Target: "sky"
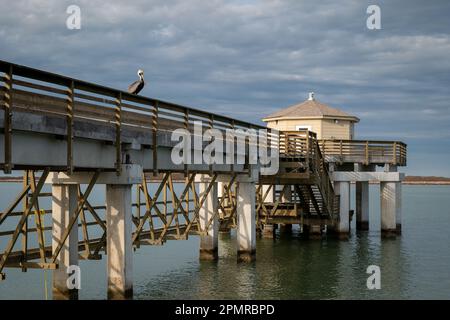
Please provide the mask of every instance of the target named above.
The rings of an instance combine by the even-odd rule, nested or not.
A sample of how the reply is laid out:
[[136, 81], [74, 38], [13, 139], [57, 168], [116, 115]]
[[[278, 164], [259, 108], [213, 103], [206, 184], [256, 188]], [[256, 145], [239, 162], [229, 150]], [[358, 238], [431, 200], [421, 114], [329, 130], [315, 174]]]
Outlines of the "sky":
[[[136, 72], [139, 67], [145, 71], [146, 85], [141, 94], [260, 124], [265, 115], [307, 99], [309, 91], [315, 91], [317, 100], [355, 115], [361, 119], [356, 128], [356, 138], [361, 139], [401, 140], [408, 144], [408, 167], [403, 170], [408, 174], [450, 176], [450, 1], [365, 1], [357, 0], [335, 1], [267, 0], [156, 0], [118, 1], [69, 0], [0, 0], [0, 59], [124, 90], [137, 77]], [[379, 5], [381, 14], [381, 30], [369, 30], [366, 25], [368, 5]], [[81, 11], [81, 29], [69, 30], [65, 23], [69, 15], [66, 10], [69, 5], [77, 5]]]

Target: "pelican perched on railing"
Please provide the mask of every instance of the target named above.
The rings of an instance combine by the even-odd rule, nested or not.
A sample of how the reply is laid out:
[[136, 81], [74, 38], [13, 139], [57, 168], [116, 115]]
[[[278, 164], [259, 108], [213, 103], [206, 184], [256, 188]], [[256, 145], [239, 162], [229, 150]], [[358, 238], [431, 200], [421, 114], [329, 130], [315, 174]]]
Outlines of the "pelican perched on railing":
[[145, 83], [144, 82], [144, 71], [140, 69], [139, 69], [137, 73], [139, 77], [139, 80], [136, 81], [131, 84], [128, 88], [128, 92], [132, 94], [138, 94], [143, 88]]

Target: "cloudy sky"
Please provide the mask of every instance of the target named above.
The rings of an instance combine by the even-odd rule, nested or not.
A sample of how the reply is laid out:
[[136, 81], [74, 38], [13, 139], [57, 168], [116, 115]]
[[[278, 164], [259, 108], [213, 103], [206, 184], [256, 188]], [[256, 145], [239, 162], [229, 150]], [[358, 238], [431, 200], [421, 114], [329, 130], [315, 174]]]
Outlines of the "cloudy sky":
[[[77, 0], [0, 0], [0, 59], [26, 65], [117, 88], [125, 89], [135, 79], [137, 68], [144, 68], [148, 84], [141, 94], [259, 123], [264, 115], [306, 99], [308, 91], [315, 91], [318, 100], [342, 109], [361, 118], [356, 133], [360, 139], [397, 139], [408, 143], [408, 174], [450, 175], [450, 1], [359, 1], [241, 0], [107, 1]], [[371, 3], [381, 7], [381, 30], [370, 30], [366, 28], [367, 8]], [[71, 3], [81, 7], [81, 30], [66, 29], [67, 8]]]

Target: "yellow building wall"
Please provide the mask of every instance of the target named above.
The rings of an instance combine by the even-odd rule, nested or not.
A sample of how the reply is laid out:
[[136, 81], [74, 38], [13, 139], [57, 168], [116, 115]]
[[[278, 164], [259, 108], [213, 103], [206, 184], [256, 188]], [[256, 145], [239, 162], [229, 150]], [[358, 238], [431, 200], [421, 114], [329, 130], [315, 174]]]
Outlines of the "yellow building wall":
[[271, 121], [266, 124], [270, 128], [276, 129], [280, 131], [295, 131], [297, 130], [297, 126], [306, 126], [311, 127], [311, 131], [313, 131], [317, 133], [321, 132], [321, 120], [317, 119], [315, 120], [285, 120]]
[[352, 129], [353, 124], [347, 120], [338, 120], [338, 124], [333, 120], [323, 119], [322, 126], [322, 139], [350, 139], [354, 138], [351, 135], [353, 130]]
[[298, 126], [311, 127], [311, 131], [314, 131], [317, 135], [318, 139], [353, 139], [354, 137], [353, 131], [354, 125], [351, 121], [345, 120], [338, 120], [338, 123], [331, 119], [330, 119], [292, 120], [287, 119], [287, 120], [270, 121], [267, 123], [267, 127], [281, 131], [297, 131]]

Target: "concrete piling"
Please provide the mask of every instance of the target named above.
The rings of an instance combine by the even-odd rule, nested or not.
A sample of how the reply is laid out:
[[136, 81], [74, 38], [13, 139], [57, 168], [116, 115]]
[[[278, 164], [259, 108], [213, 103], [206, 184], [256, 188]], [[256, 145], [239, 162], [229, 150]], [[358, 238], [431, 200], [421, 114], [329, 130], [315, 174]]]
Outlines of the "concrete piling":
[[286, 224], [282, 223], [281, 225], [280, 223], [280, 234], [286, 235], [290, 235], [292, 232], [292, 224]]
[[398, 200], [398, 187], [399, 183], [393, 182], [381, 182], [380, 185], [381, 211], [381, 232], [383, 237], [390, 238], [395, 238], [397, 232], [396, 219], [399, 201]]
[[272, 224], [264, 224], [263, 227], [262, 234], [263, 238], [273, 239], [275, 236], [275, 229], [276, 229], [274, 225]]
[[308, 238], [314, 240], [321, 239], [322, 237], [322, 228], [320, 224], [313, 224], [309, 226], [308, 231]]
[[251, 262], [255, 260], [256, 256], [256, 229], [255, 204], [256, 188], [254, 182], [240, 182], [239, 187], [237, 203], [237, 244], [238, 250], [237, 255], [238, 262]]
[[336, 233], [339, 239], [348, 239], [349, 235], [350, 227], [349, 221], [350, 201], [350, 181], [335, 181], [335, 193], [340, 196], [339, 215], [339, 221], [336, 227]]
[[396, 185], [396, 230], [398, 235], [400, 235], [402, 232], [402, 184], [401, 182], [397, 182]]
[[106, 187], [106, 214], [107, 236], [107, 274], [108, 284], [107, 293], [108, 299], [112, 299], [119, 300], [132, 298], [133, 294], [132, 259], [132, 216], [131, 211], [132, 207], [131, 196], [131, 191], [132, 185], [116, 185], [108, 184]]
[[369, 231], [369, 185], [368, 181], [358, 182], [357, 180], [356, 185], [356, 230], [363, 231]]
[[[200, 260], [218, 260], [218, 242], [219, 222], [217, 214], [218, 208], [218, 187], [217, 182], [215, 182], [207, 196], [199, 212], [199, 218], [201, 229], [208, 233], [205, 235], [201, 235], [200, 242], [200, 254], [199, 256]], [[199, 197], [202, 198], [206, 192], [209, 184], [206, 180], [203, 180], [205, 176], [203, 176], [201, 182], [199, 182]], [[210, 224], [209, 221], [213, 218]]]
[[282, 190], [282, 195], [281, 193], [282, 201], [283, 202], [287, 203], [292, 202], [292, 187], [291, 185], [287, 185], [285, 186], [281, 186]]
[[[69, 224], [70, 218], [77, 206], [78, 198], [78, 185], [74, 184], [52, 184], [52, 247], [54, 252], [62, 238]], [[56, 261], [58, 268], [53, 271], [53, 299], [59, 300], [78, 299], [78, 289], [68, 289], [67, 281], [70, 275], [67, 272], [67, 268], [72, 265], [78, 265], [78, 228], [74, 226], [71, 230], [65, 243], [57, 257]]]
[[[271, 186], [272, 185], [263, 185], [262, 188], [262, 196], [264, 196], [267, 192], [267, 194], [264, 200], [265, 203], [273, 203], [274, 201], [274, 188], [271, 188]], [[270, 191], [268, 191], [269, 189], [270, 187]]]

